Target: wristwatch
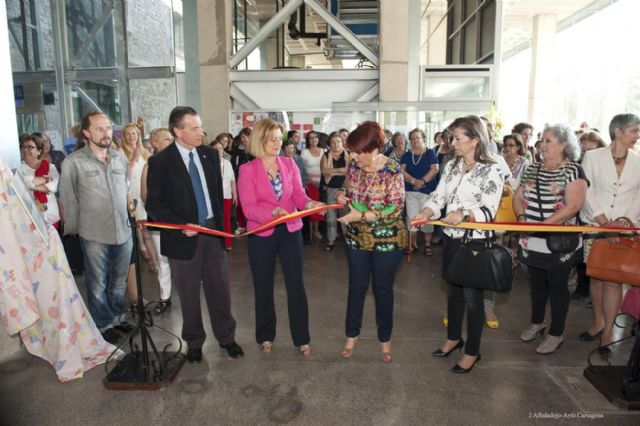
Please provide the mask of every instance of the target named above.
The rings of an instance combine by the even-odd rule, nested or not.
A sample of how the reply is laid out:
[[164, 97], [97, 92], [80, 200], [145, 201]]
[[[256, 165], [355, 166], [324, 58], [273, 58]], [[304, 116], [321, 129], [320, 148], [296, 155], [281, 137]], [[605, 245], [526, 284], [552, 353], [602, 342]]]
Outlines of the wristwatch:
[[465, 209], [461, 209], [463, 210], [460, 210], [463, 216], [462, 221], [464, 222], [468, 221], [469, 217], [469, 210]]
[[361, 220], [362, 222], [366, 222], [366, 211], [363, 211], [361, 214]]

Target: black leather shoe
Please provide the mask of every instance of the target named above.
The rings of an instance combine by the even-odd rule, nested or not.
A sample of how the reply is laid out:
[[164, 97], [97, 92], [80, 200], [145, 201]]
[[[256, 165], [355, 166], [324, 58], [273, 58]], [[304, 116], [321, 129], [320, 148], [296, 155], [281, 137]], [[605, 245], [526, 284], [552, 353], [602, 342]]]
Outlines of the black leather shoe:
[[128, 333], [134, 330], [136, 326], [127, 322], [124, 322], [112, 328], [121, 331], [125, 333]]
[[442, 358], [450, 356], [452, 352], [456, 350], [456, 349], [460, 350], [464, 345], [464, 340], [460, 339], [456, 345], [450, 350], [447, 352], [442, 351], [440, 348], [433, 352], [432, 351], [432, 355], [435, 357], [440, 357]]
[[464, 369], [466, 368], [460, 367], [457, 363], [451, 370], [451, 372], [459, 374], [465, 374], [470, 372], [476, 364], [478, 364], [481, 358], [481, 354], [478, 354], [476, 359], [472, 365], [468, 368]]
[[111, 328], [102, 332], [101, 334], [105, 341], [106, 341], [111, 344], [116, 345], [121, 341], [122, 337], [122, 335], [112, 328]]
[[606, 347], [599, 347], [598, 350], [598, 352], [601, 358], [606, 359], [610, 358], [612, 355], [612, 351], [610, 348]]
[[579, 340], [584, 341], [592, 341], [599, 337], [603, 332], [603, 329], [592, 335], [587, 331], [581, 332], [578, 337], [579, 337]]
[[232, 343], [224, 345], [220, 345], [221, 348], [225, 349], [230, 357], [235, 359], [244, 356], [244, 353], [242, 349], [236, 342], [232, 342]]
[[202, 349], [200, 348], [194, 348], [192, 349], [190, 348], [187, 353], [187, 359], [189, 363], [200, 363], [202, 360]]

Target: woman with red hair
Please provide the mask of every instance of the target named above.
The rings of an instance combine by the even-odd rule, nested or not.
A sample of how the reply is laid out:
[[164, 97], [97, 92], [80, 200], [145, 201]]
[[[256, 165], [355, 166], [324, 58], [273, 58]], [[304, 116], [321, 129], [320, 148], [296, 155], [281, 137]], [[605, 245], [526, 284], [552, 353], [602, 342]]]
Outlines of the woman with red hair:
[[398, 163], [380, 153], [385, 139], [383, 130], [378, 123], [367, 121], [356, 128], [347, 138], [346, 145], [351, 157], [344, 189], [337, 193], [337, 203], [349, 206], [349, 213], [337, 220], [347, 226], [345, 235], [349, 267], [349, 279], [348, 302], [345, 327], [346, 341], [341, 355], [345, 358], [351, 358], [361, 328], [364, 302], [371, 278], [376, 306], [376, 321], [383, 362], [392, 361], [391, 348], [391, 335], [393, 323], [393, 286], [396, 272], [407, 246], [408, 233], [402, 218], [405, 195], [402, 169]]

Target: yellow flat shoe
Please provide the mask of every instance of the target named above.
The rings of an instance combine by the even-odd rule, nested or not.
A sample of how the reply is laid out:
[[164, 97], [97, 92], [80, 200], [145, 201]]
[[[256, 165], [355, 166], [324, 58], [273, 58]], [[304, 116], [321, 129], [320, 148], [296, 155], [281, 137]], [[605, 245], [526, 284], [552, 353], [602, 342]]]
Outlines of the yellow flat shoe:
[[491, 321], [492, 320], [487, 320], [486, 323], [487, 327], [488, 327], [492, 329], [498, 329], [499, 327], [499, 320]]
[[448, 316], [447, 318], [446, 316], [442, 318], [442, 323], [444, 327], [448, 327]]

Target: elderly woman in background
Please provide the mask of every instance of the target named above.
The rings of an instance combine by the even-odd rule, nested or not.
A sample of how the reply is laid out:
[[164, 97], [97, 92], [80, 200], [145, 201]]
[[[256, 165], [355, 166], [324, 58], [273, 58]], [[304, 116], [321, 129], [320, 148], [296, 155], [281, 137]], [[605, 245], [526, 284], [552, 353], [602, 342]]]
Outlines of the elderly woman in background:
[[[437, 156], [433, 150], [426, 148], [425, 143], [425, 133], [420, 129], [416, 128], [409, 133], [409, 138], [411, 146], [410, 151], [404, 154], [400, 162], [403, 172], [405, 186], [407, 218], [407, 226], [410, 226], [410, 219], [419, 213], [421, 207], [424, 203], [429, 195], [436, 187], [439, 168]], [[433, 255], [431, 244], [433, 233], [433, 225], [424, 225], [419, 230], [424, 234], [425, 244], [424, 253], [427, 257]], [[407, 254], [417, 251], [418, 245], [417, 236], [418, 232], [414, 229], [410, 229], [413, 245], [407, 248]]]
[[[469, 116], [455, 119], [450, 128], [454, 139], [452, 145], [456, 157], [447, 163], [436, 189], [421, 207], [421, 212], [413, 220], [436, 219], [440, 217], [442, 209], [446, 208], [446, 214], [441, 221], [456, 226], [462, 222], [481, 222], [491, 220], [484, 213], [485, 208], [494, 218], [500, 201], [504, 180], [501, 174], [500, 166], [488, 151], [488, 136], [485, 125], [478, 116]], [[455, 350], [465, 348], [465, 353], [451, 371], [455, 373], [468, 373], [480, 360], [480, 344], [484, 318], [483, 290], [475, 288], [448, 283], [448, 310], [447, 338], [443, 345], [431, 354], [436, 357], [447, 357]], [[446, 236], [444, 241], [445, 247], [453, 243], [451, 239], [460, 239], [465, 234], [464, 230], [447, 227], [443, 230]], [[462, 328], [465, 306], [467, 311], [467, 338], [466, 347], [462, 335]], [[482, 238], [481, 234], [471, 233], [469, 238]]]
[[[248, 241], [249, 261], [253, 279], [255, 298], [256, 330], [255, 336], [262, 352], [270, 354], [276, 335], [276, 315], [274, 303], [274, 280], [276, 261], [278, 257], [283, 271], [288, 302], [289, 325], [294, 345], [298, 347], [300, 353], [306, 357], [311, 355], [307, 300], [303, 279], [302, 239], [300, 229], [303, 223], [299, 218], [259, 232], [250, 236]], [[291, 158], [279, 156], [282, 143], [283, 127], [271, 118], [258, 121], [252, 132], [248, 148], [251, 154], [255, 159], [241, 166], [238, 182], [238, 190], [241, 202], [245, 209], [248, 230], [252, 230], [278, 216], [323, 205], [307, 197], [301, 183], [300, 173], [295, 163]]]
[[23, 160], [18, 172], [29, 189], [33, 191], [34, 198], [39, 209], [43, 214], [45, 222], [52, 225], [57, 229], [60, 221], [60, 214], [55, 194], [58, 188], [59, 178], [59, 174], [55, 166], [47, 160], [42, 158], [44, 150], [44, 144], [41, 137], [30, 135], [23, 138], [20, 145]]
[[[154, 313], [158, 315], [162, 314], [172, 304], [171, 297], [171, 290], [172, 286], [170, 265], [167, 257], [161, 254], [160, 230], [152, 228], [149, 231], [155, 249], [158, 256], [158, 278], [160, 289], [160, 299], [154, 307]], [[153, 148], [155, 153], [158, 153], [173, 143], [173, 137], [167, 128], [158, 128], [152, 130], [149, 134], [149, 142]], [[141, 177], [141, 181], [140, 196], [143, 203], [146, 203], [148, 191], [147, 185], [148, 165], [149, 164], [145, 163]], [[153, 222], [153, 218], [149, 216], [148, 219]]]
[[389, 152], [387, 156], [397, 162], [400, 163], [403, 156], [407, 151], [407, 140], [405, 136], [402, 132], [397, 132], [391, 137], [391, 142], [393, 147], [391, 151]]
[[[569, 126], [562, 124], [545, 127], [542, 139], [542, 162], [530, 165], [521, 177], [521, 183], [514, 197], [513, 206], [519, 222], [575, 225], [577, 214], [583, 206], [588, 185], [583, 170], [577, 162], [580, 150], [575, 134]], [[552, 234], [522, 234], [520, 240], [519, 257], [521, 262], [527, 266], [531, 280], [531, 326], [521, 333], [520, 339], [525, 342], [533, 341], [538, 334], [543, 335], [546, 328], [545, 315], [547, 299], [551, 306], [551, 323], [548, 334], [535, 351], [540, 354], [551, 354], [565, 341], [564, 330], [570, 299], [568, 280], [573, 267], [581, 256], [581, 238], [579, 234], [577, 247], [565, 253], [552, 252], [548, 247], [546, 238]]]
[[407, 244], [407, 232], [402, 216], [404, 197], [402, 170], [398, 163], [379, 153], [384, 141], [384, 133], [378, 123], [366, 121], [349, 134], [346, 146], [350, 151], [352, 161], [349, 166], [345, 189], [338, 192], [337, 201], [343, 205], [349, 204], [349, 212], [337, 220], [346, 226], [347, 255], [349, 267], [349, 288], [345, 329], [346, 339], [342, 353], [343, 358], [350, 358], [361, 330], [364, 301], [371, 280], [375, 299], [377, 334], [381, 347], [382, 360], [389, 363], [392, 359], [391, 348], [391, 336], [393, 325], [393, 308], [394, 300], [393, 289], [395, 274]]
[[[619, 114], [612, 119], [609, 130], [612, 141], [611, 146], [590, 150], [585, 153], [582, 165], [586, 176], [590, 183], [584, 207], [581, 213], [581, 219], [589, 225], [600, 226], [638, 226], [640, 221], [640, 155], [632, 149], [640, 137], [640, 118], [633, 114]], [[593, 307], [594, 321], [590, 327], [579, 335], [580, 340], [591, 341], [600, 336], [600, 356], [608, 357], [612, 351], [606, 346], [613, 341], [613, 324], [622, 302], [622, 283], [602, 281], [591, 277], [589, 290]], [[585, 242], [585, 259], [587, 259], [593, 240], [588, 238]], [[584, 137], [594, 132], [586, 132]]]
[[503, 156], [511, 172], [511, 176], [507, 181], [508, 183], [515, 192], [519, 186], [522, 175], [530, 163], [525, 157], [526, 152], [524, 144], [520, 135], [516, 133], [504, 136], [503, 141]]
[[[330, 150], [323, 155], [321, 166], [326, 193], [326, 198], [327, 204], [335, 204], [338, 191], [344, 187], [344, 183], [348, 168], [349, 156], [343, 146], [342, 139], [338, 132], [333, 132], [329, 137]], [[337, 216], [338, 212], [335, 210], [331, 210], [326, 213], [327, 235], [327, 243], [325, 247], [326, 252], [333, 249], [337, 234]]]

